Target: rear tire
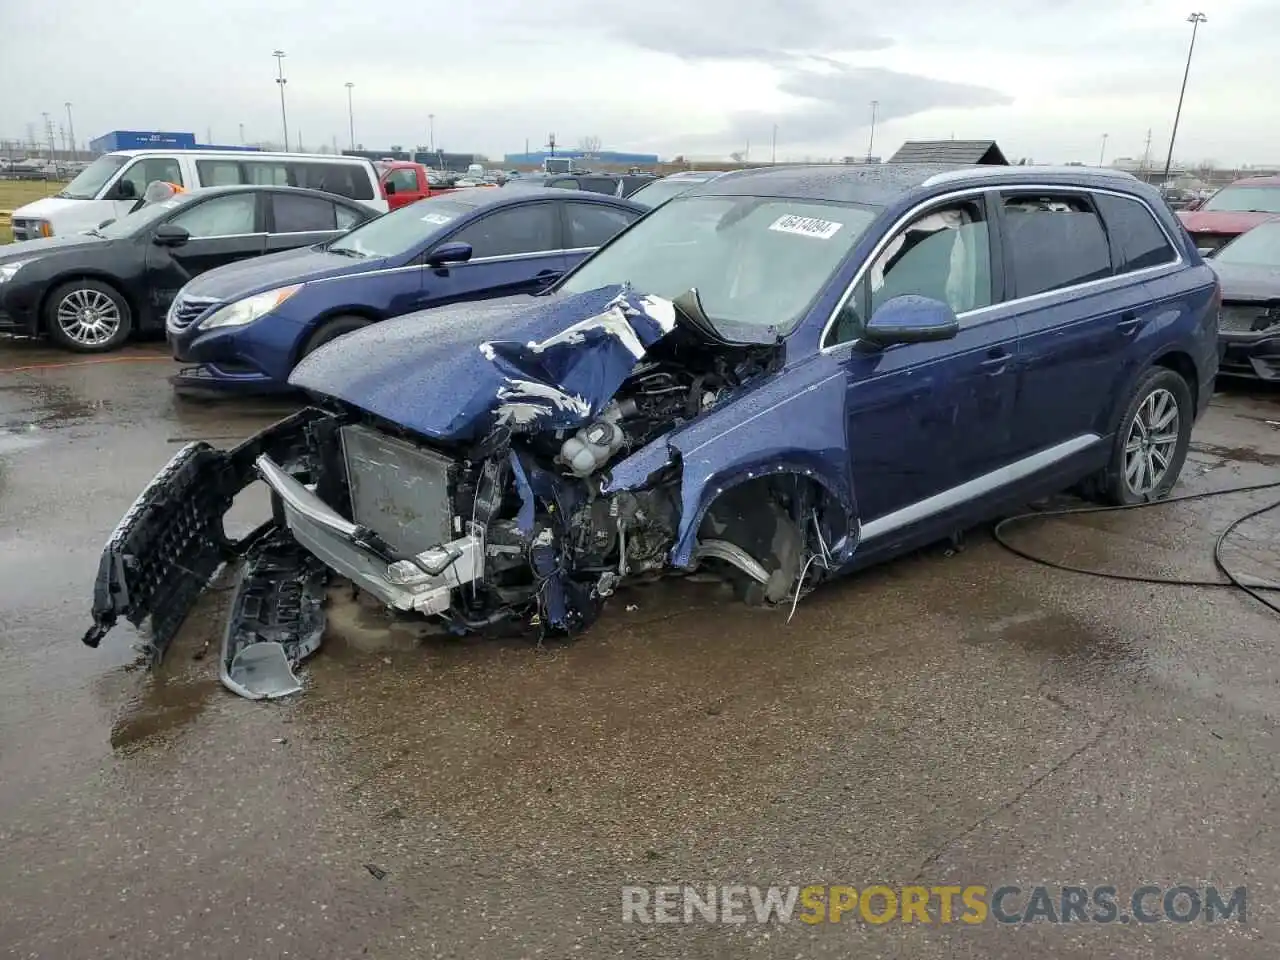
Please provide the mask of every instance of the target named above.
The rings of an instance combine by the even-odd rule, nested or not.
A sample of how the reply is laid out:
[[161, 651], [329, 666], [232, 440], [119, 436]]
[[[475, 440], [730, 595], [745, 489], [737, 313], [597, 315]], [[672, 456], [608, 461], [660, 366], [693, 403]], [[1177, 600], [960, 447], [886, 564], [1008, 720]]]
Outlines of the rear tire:
[[1187, 454], [1194, 420], [1194, 404], [1188, 384], [1177, 372], [1157, 366], [1146, 372], [1136, 386], [1120, 420], [1114, 436], [1110, 463], [1086, 485], [1092, 488], [1095, 498], [1112, 505], [1131, 505], [1165, 498], [1177, 482]]
[[371, 321], [362, 317], [350, 315], [343, 315], [331, 318], [322, 323], [310, 336], [305, 343], [299, 357], [299, 361], [320, 347], [339, 337], [370, 325]]
[[49, 295], [44, 308], [45, 328], [53, 341], [64, 349], [80, 353], [98, 354], [117, 350], [127, 341], [132, 330], [132, 315], [127, 301], [114, 287], [99, 281], [86, 278], [62, 284]]

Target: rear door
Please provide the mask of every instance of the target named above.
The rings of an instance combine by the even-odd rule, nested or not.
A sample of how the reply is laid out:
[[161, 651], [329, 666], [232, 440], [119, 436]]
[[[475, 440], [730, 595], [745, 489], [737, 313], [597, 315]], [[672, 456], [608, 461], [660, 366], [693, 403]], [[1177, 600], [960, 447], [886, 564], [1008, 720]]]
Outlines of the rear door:
[[166, 311], [177, 291], [192, 278], [206, 271], [225, 264], [261, 255], [266, 251], [265, 196], [259, 192], [245, 191], [216, 196], [184, 206], [165, 223], [186, 229], [190, 237], [184, 245], [174, 247], [149, 244], [146, 259], [152, 304], [159, 313]]
[[1149, 296], [1141, 273], [1124, 272], [1124, 254], [1108, 235], [1094, 195], [1084, 190], [1003, 190], [999, 201], [1006, 270], [1016, 310], [1023, 351], [1014, 422], [1015, 457], [1026, 457], [1046, 448], [1106, 434], [1114, 402], [1115, 384], [1126, 376], [1133, 340], [1140, 327], [1150, 319], [1145, 309]]
[[433, 306], [455, 301], [490, 298], [537, 292], [564, 273], [567, 263], [558, 208], [555, 201], [544, 200], [504, 207], [471, 222], [437, 243], [464, 242], [471, 245], [473, 253], [469, 262], [424, 269], [421, 306]]
[[[331, 241], [344, 231], [339, 224], [339, 212], [336, 203], [320, 197], [282, 192], [267, 193], [266, 252], [276, 252]], [[352, 215], [344, 209], [343, 221], [350, 224]]]

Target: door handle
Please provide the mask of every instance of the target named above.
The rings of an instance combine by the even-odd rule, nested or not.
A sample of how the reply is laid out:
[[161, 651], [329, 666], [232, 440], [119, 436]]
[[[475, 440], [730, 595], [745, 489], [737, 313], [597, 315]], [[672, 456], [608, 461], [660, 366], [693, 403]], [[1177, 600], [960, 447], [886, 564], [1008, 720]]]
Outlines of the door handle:
[[537, 279], [543, 279], [547, 280], [557, 278], [563, 274], [563, 270], [551, 269], [545, 269], [540, 271], [535, 275]]
[[1134, 311], [1125, 311], [1121, 316], [1117, 324], [1117, 330], [1124, 335], [1129, 335], [1136, 331], [1142, 322], [1142, 318]]
[[995, 348], [989, 352], [987, 357], [979, 364], [988, 375], [996, 375], [1002, 373], [1006, 368], [1009, 362], [1011, 355], [1002, 348]]

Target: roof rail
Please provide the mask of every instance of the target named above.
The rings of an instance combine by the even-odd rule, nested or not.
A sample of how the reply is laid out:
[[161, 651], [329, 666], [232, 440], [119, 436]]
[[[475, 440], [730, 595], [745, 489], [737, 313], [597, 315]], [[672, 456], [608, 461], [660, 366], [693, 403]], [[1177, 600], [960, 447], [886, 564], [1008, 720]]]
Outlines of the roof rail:
[[988, 178], [1032, 179], [1041, 175], [1096, 176], [1121, 180], [1136, 181], [1136, 177], [1129, 172], [1112, 168], [1059, 165], [1055, 166], [1027, 165], [1011, 165], [1007, 166], [985, 165], [952, 170], [936, 174], [925, 180], [922, 186], [931, 186], [947, 183]]

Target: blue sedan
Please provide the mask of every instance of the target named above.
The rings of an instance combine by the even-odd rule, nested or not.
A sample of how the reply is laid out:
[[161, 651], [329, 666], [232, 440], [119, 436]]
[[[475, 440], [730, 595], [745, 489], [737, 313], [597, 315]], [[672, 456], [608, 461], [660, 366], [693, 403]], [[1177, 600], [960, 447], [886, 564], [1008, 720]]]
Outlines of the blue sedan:
[[175, 358], [187, 364], [172, 381], [181, 394], [281, 392], [295, 364], [324, 343], [377, 321], [446, 304], [538, 292], [646, 212], [646, 208], [626, 200], [595, 194], [549, 189], [514, 192], [476, 188], [429, 198], [386, 214], [329, 243], [230, 265], [199, 276], [181, 290], [168, 313], [165, 330]]

